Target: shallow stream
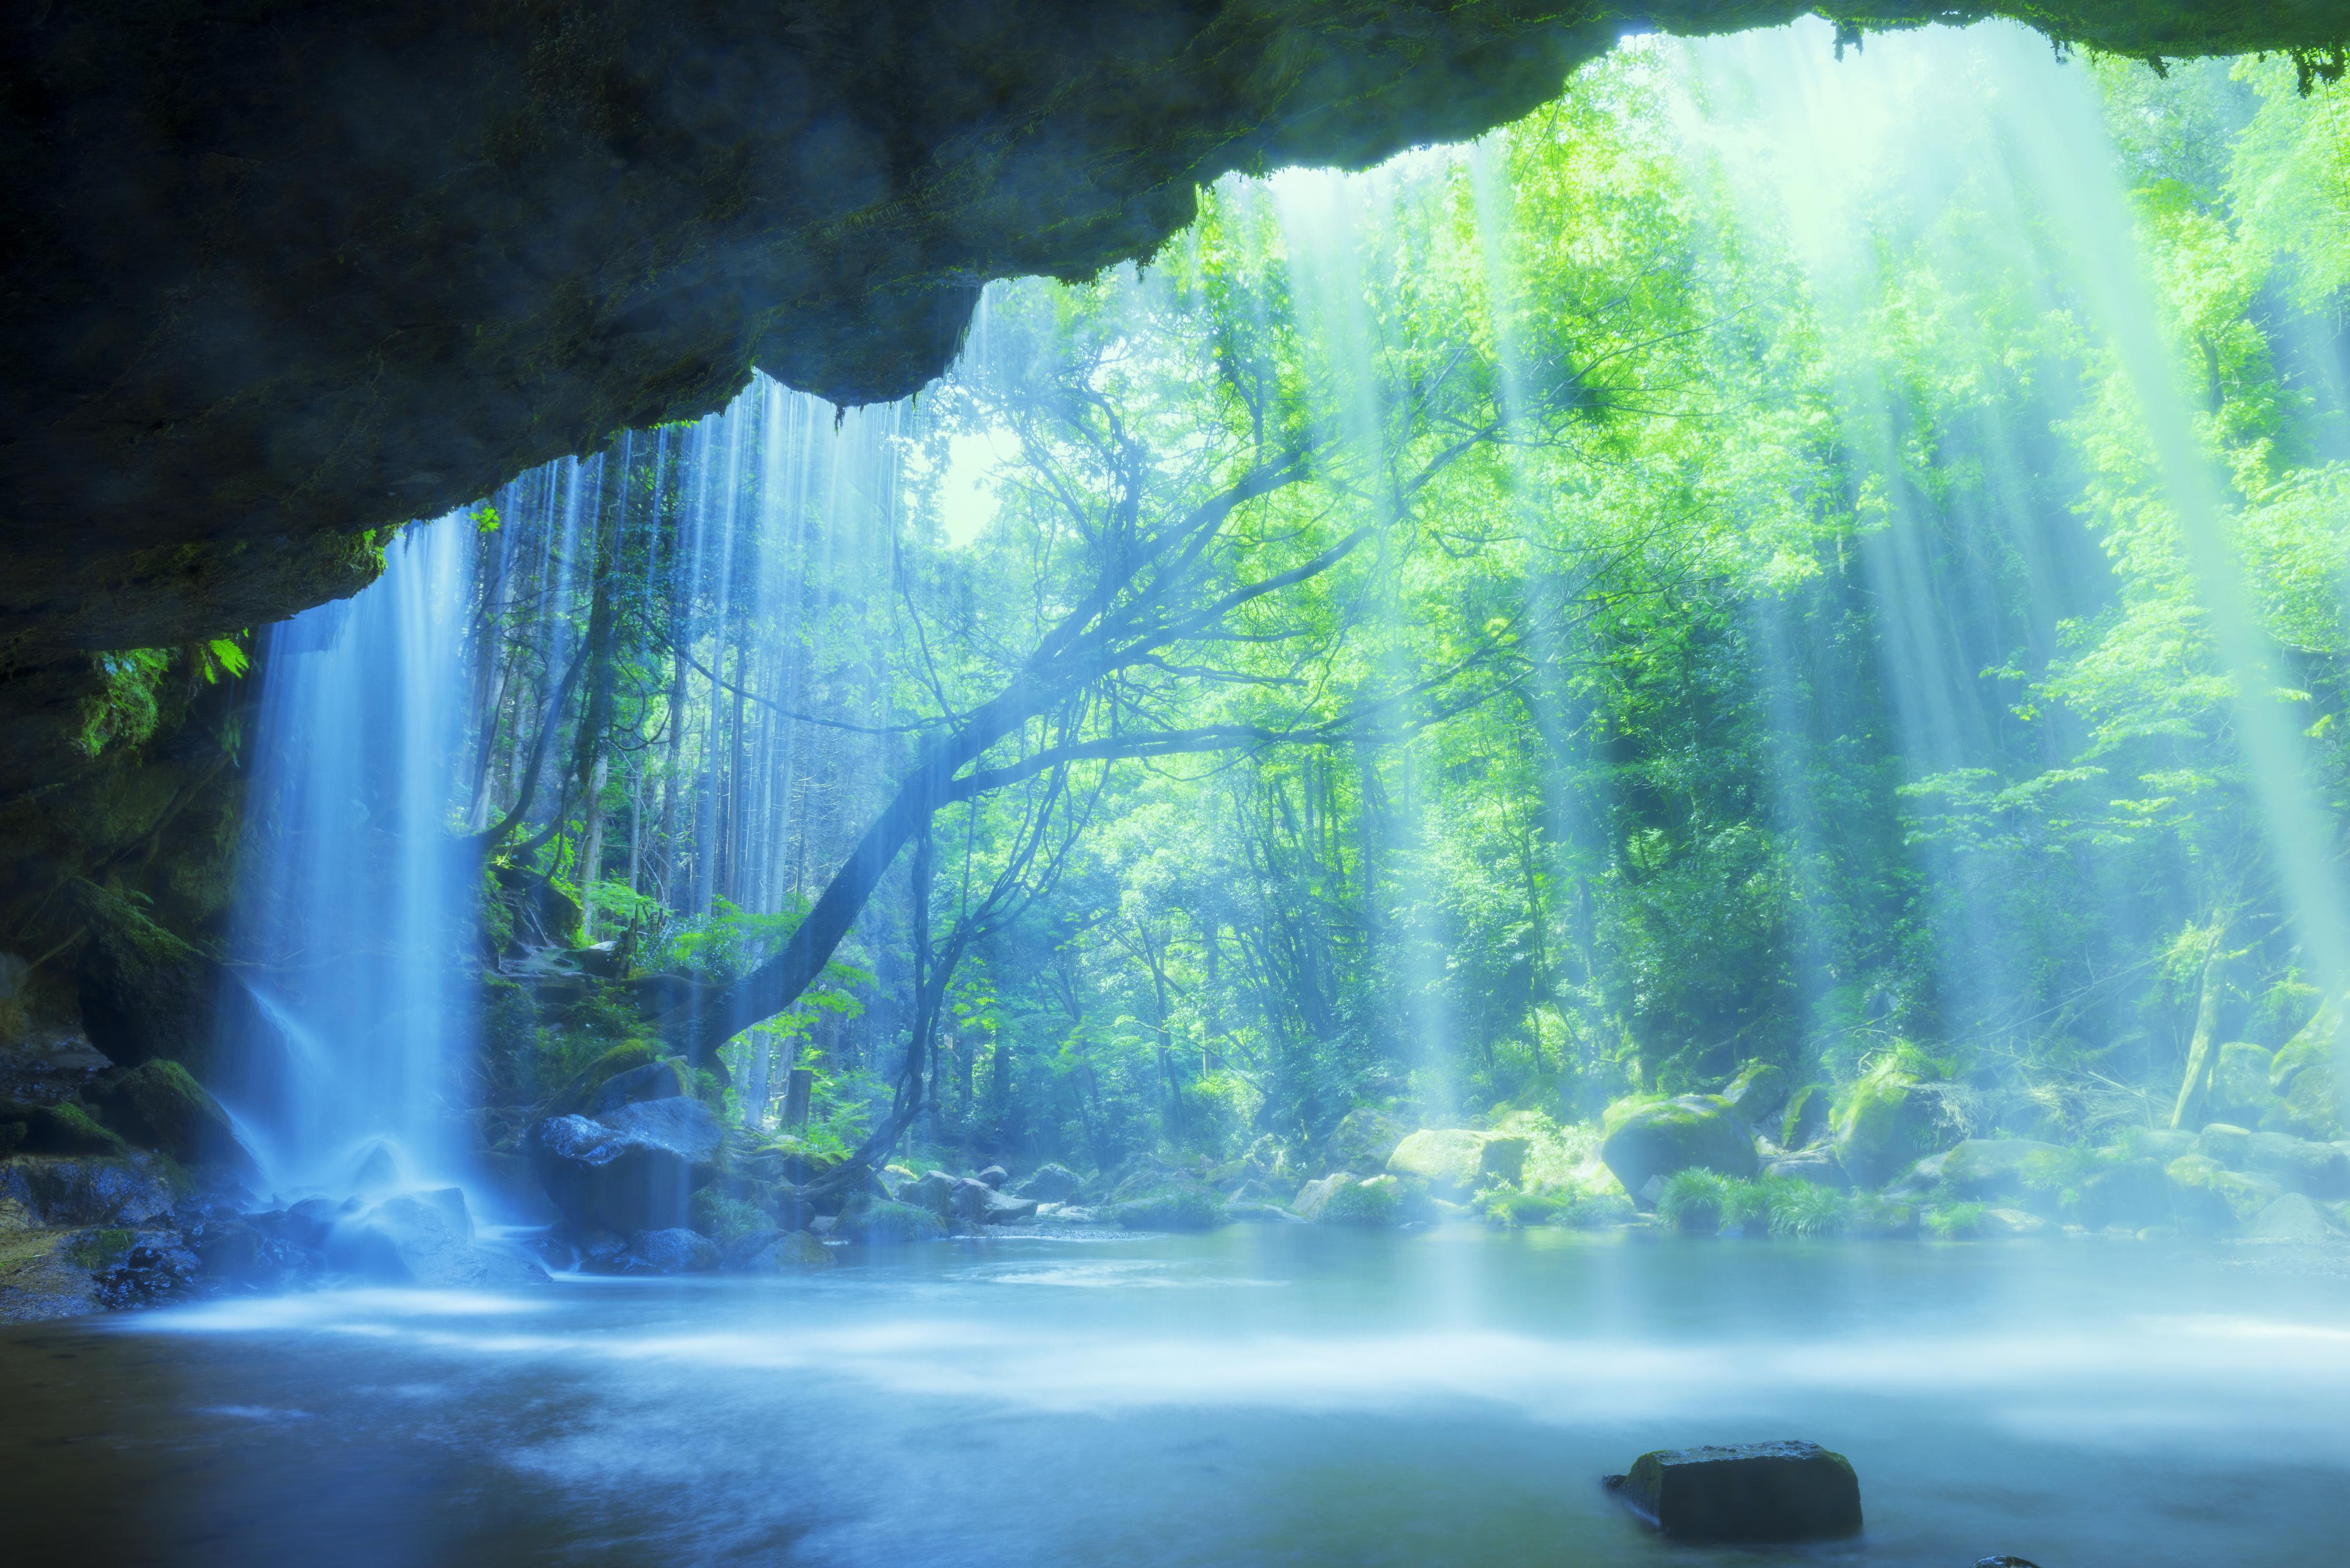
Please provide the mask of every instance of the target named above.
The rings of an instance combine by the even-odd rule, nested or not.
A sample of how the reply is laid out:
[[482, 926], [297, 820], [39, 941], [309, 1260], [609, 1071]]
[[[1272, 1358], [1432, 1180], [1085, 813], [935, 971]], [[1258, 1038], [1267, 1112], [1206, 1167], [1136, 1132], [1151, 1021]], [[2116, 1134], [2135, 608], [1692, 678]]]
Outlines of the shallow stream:
[[[440, 1564], [1202, 1565], [1962, 1564], [2003, 1551], [2056, 1568], [2340, 1562], [2350, 1480], [2350, 1282], [2335, 1260], [2132, 1243], [1697, 1242], [1636, 1233], [1444, 1231], [1402, 1236], [1237, 1226], [1206, 1238], [1003, 1239], [918, 1246], [799, 1278], [562, 1282], [509, 1296], [346, 1291], [14, 1329], [0, 1343], [0, 1506], [14, 1563]], [[1851, 1543], [1753, 1552], [1678, 1548], [1658, 1542], [1596, 1484], [1647, 1448], [1804, 1437], [1849, 1454], [1861, 1476], [1867, 1531]]]

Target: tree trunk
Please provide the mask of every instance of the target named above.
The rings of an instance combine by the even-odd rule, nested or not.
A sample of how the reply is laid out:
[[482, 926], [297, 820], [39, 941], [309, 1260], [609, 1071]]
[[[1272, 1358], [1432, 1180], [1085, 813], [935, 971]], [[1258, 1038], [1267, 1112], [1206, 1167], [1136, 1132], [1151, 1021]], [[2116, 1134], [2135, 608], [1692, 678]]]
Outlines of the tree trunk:
[[2202, 969], [2196, 1021], [2190, 1040], [2186, 1069], [2169, 1125], [2174, 1129], [2193, 1130], [2193, 1121], [2199, 1114], [2214, 1064], [2219, 1005], [2222, 991], [2221, 945], [2227, 930], [2223, 920], [2216, 921]]

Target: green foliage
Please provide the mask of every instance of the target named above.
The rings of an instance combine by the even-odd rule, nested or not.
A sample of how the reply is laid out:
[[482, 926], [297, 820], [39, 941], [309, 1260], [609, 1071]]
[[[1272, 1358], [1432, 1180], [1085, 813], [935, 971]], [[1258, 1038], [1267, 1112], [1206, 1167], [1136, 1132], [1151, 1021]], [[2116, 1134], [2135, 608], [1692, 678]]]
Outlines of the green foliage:
[[154, 732], [160, 718], [159, 701], [161, 685], [174, 660], [171, 650], [148, 649], [105, 652], [91, 656], [101, 681], [99, 691], [82, 703], [76, 742], [84, 754], [95, 758], [109, 748], [129, 749], [140, 745]]
[[111, 1266], [127, 1254], [137, 1240], [134, 1231], [120, 1228], [108, 1228], [80, 1232], [66, 1245], [66, 1255], [76, 1266], [93, 1271]]
[[773, 1218], [756, 1206], [742, 1199], [724, 1196], [713, 1186], [698, 1190], [692, 1198], [693, 1227], [723, 1247], [748, 1233], [775, 1228]]
[[1946, 1241], [1962, 1239], [1980, 1234], [1984, 1212], [1984, 1205], [1973, 1201], [1929, 1207], [1923, 1213], [1922, 1224], [1936, 1239]]
[[1656, 1213], [1661, 1223], [1684, 1231], [1712, 1235], [1725, 1224], [1731, 1203], [1731, 1180], [1710, 1171], [1692, 1168], [1676, 1173], [1667, 1179], [1658, 1199]]

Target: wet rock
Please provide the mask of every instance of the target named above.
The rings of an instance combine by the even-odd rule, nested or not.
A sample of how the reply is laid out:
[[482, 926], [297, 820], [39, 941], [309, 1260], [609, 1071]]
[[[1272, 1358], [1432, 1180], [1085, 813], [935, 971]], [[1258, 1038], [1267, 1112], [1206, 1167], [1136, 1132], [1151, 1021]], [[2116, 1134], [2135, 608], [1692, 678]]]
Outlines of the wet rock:
[[2244, 1127], [2224, 1123], [2214, 1122], [2204, 1127], [2197, 1137], [2196, 1151], [2230, 1170], [2241, 1170], [2250, 1156], [2252, 1133]]
[[644, 1064], [609, 1077], [594, 1090], [586, 1114], [601, 1116], [635, 1103], [691, 1096], [691, 1087], [685, 1078], [682, 1061], [665, 1059]]
[[1002, 1165], [992, 1165], [976, 1173], [973, 1179], [991, 1188], [1001, 1188], [1009, 1180], [1009, 1174]]
[[1807, 1442], [1789, 1441], [1652, 1452], [1640, 1456], [1625, 1476], [1607, 1478], [1609, 1488], [1669, 1537], [1689, 1542], [1778, 1542], [1845, 1538], [1860, 1532], [1862, 1518], [1857, 1476], [1845, 1457]]
[[719, 1249], [710, 1239], [685, 1227], [672, 1227], [637, 1233], [630, 1238], [629, 1250], [633, 1262], [648, 1273], [669, 1274], [715, 1272], [723, 1262]]
[[175, 1236], [164, 1231], [142, 1234], [114, 1265], [93, 1272], [93, 1281], [99, 1303], [107, 1310], [119, 1311], [159, 1304], [186, 1294], [194, 1288], [205, 1271], [196, 1253]]
[[2255, 1216], [2243, 1232], [2249, 1240], [2315, 1245], [2327, 1240], [2331, 1232], [2320, 1210], [2306, 1195], [2290, 1191], [2274, 1199]]
[[2335, 1081], [2343, 1012], [2337, 1002], [2322, 1006], [2317, 1016], [2275, 1054], [2270, 1068], [2270, 1086], [2277, 1096], [2279, 1128], [2307, 1138], [2324, 1141], [2341, 1137], [2344, 1128]]
[[1439, 1192], [1458, 1198], [1469, 1196], [1484, 1187], [1500, 1183], [1514, 1184], [1521, 1175], [1530, 1142], [1515, 1135], [1464, 1129], [1422, 1130], [1406, 1136], [1392, 1152], [1385, 1167], [1390, 1174], [1419, 1179]]
[[1298, 1216], [1269, 1201], [1227, 1201], [1224, 1207], [1225, 1218], [1231, 1222], [1243, 1223], [1285, 1224], [1300, 1222]]
[[1045, 1202], [1062, 1202], [1076, 1194], [1084, 1185], [1083, 1178], [1066, 1167], [1056, 1163], [1047, 1163], [1024, 1178], [1010, 1189], [1013, 1195]]
[[2135, 1156], [2152, 1158], [2164, 1165], [2182, 1155], [2194, 1151], [2197, 1146], [2196, 1134], [2182, 1129], [2162, 1128], [2139, 1128], [2132, 1131], [2124, 1141], [2123, 1147]]
[[1626, 1190], [1638, 1198], [1652, 1181], [1692, 1168], [1735, 1177], [1752, 1177], [1759, 1168], [1752, 1136], [1721, 1096], [1689, 1096], [1633, 1109], [1616, 1123], [1601, 1145], [1600, 1157]]
[[2009, 1554], [2000, 1554], [1979, 1559], [1973, 1568], [2039, 1568], [2038, 1564], [2025, 1559]]
[[332, 1230], [339, 1220], [361, 1208], [358, 1199], [348, 1199], [339, 1204], [321, 1197], [301, 1199], [276, 1215], [256, 1218], [255, 1224], [271, 1224], [276, 1232], [296, 1246], [314, 1251], [322, 1251]]
[[411, 1283], [442, 1289], [494, 1287], [532, 1282], [543, 1277], [540, 1270], [516, 1255], [474, 1245], [461, 1196], [452, 1189], [432, 1193], [400, 1194], [338, 1216], [320, 1248], [327, 1268], [383, 1283]]
[[318, 1272], [318, 1256], [240, 1219], [221, 1218], [203, 1220], [185, 1231], [185, 1240], [207, 1279], [233, 1290], [269, 1293], [285, 1289]]
[[806, 1230], [786, 1231], [778, 1229], [753, 1232], [738, 1239], [724, 1249], [720, 1266], [724, 1272], [738, 1273], [792, 1272], [833, 1266], [837, 1260], [818, 1236]]
[[952, 1193], [950, 1204], [954, 1216], [973, 1224], [1004, 1224], [1024, 1222], [1034, 1219], [1039, 1207], [1039, 1199], [1011, 1197], [980, 1181], [964, 1181]]
[[1354, 1184], [1356, 1179], [1350, 1173], [1340, 1171], [1304, 1184], [1290, 1208], [1302, 1220], [1318, 1220], [1333, 1196], [1344, 1188]]
[[538, 1168], [549, 1198], [575, 1228], [629, 1233], [673, 1228], [686, 1222], [691, 1191], [713, 1179], [723, 1131], [706, 1106], [688, 1096], [631, 1103], [597, 1118], [571, 1116], [551, 1118], [540, 1125], [536, 1140]]
[[102, 1309], [89, 1267], [75, 1256], [76, 1233], [68, 1231], [13, 1229], [0, 1231], [0, 1323], [32, 1322], [82, 1315]]
[[830, 1233], [857, 1243], [871, 1246], [893, 1245], [939, 1238], [946, 1233], [942, 1218], [924, 1209], [900, 1202], [873, 1199], [862, 1193], [843, 1208]]
[[1358, 1106], [1346, 1114], [1332, 1133], [1323, 1147], [1326, 1168], [1330, 1171], [1377, 1171], [1385, 1169], [1389, 1157], [1412, 1128], [1382, 1110], [1369, 1106]]
[[2225, 1233], [2250, 1220], [2282, 1193], [2282, 1186], [2272, 1179], [2229, 1170], [2206, 1154], [2191, 1153], [2172, 1160], [2166, 1168], [2171, 1188], [2175, 1217], [2182, 1229], [2207, 1233]]
[[1389, 1228], [1424, 1218], [1424, 1205], [1408, 1204], [1405, 1185], [1392, 1173], [1350, 1183], [1335, 1189], [1315, 1217], [1316, 1223], [1369, 1229]]
[[942, 1220], [952, 1211], [952, 1198], [960, 1180], [943, 1170], [934, 1170], [900, 1188], [897, 1197], [899, 1201], [926, 1210]]
[[19, 1204], [35, 1224], [50, 1227], [143, 1224], [165, 1216], [174, 1207], [175, 1194], [164, 1170], [151, 1156], [138, 1155], [119, 1158], [17, 1155], [0, 1161], [0, 1199]]
[[2274, 1132], [2255, 1132], [2248, 1138], [2242, 1168], [2249, 1172], [2272, 1177], [2288, 1189], [2324, 1200], [2350, 1197], [2350, 1156], [2332, 1144], [2313, 1141]]

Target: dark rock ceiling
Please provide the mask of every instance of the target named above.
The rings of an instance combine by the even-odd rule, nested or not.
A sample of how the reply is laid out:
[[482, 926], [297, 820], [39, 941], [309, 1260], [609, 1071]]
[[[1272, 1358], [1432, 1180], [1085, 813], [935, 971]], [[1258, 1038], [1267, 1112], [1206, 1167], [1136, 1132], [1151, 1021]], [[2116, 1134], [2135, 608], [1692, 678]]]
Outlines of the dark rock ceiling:
[[[1806, 8], [1788, 0], [1666, 0], [1642, 6], [1544, 0], [415, 0], [371, 6], [307, 0], [20, 0], [1, 22], [0, 174], [8, 215], [0, 251], [0, 691], [97, 649], [167, 645], [271, 619], [357, 587], [371, 568], [362, 533], [461, 504], [535, 462], [592, 448], [614, 430], [714, 409], [756, 368], [844, 403], [902, 396], [942, 369], [985, 279], [1033, 272], [1076, 277], [1150, 251], [1191, 216], [1195, 186], [1229, 171], [1305, 161], [1359, 166], [1409, 144], [1473, 135], [1555, 95], [1570, 69], [1630, 29], [1702, 33], [1783, 22]], [[2021, 0], [1953, 6], [1869, 0], [1836, 13], [1866, 24], [2005, 13], [2074, 42], [2144, 56], [2334, 47], [2347, 31], [2342, 0]]]

